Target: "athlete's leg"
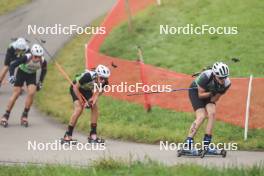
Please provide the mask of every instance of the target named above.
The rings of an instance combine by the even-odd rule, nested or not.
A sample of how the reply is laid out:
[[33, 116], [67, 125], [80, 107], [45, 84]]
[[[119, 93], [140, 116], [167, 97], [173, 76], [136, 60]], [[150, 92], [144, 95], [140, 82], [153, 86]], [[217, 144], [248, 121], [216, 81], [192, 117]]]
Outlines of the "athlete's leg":
[[34, 84], [29, 84], [27, 87], [27, 96], [26, 98], [24, 110], [22, 114], [21, 119], [23, 121], [27, 121], [28, 113], [33, 103], [35, 92], [36, 94], [36, 85]]
[[96, 128], [97, 130], [97, 121], [99, 117], [99, 115], [97, 103], [95, 104], [93, 104], [95, 105], [91, 107], [91, 128], [90, 135], [92, 138], [92, 135], [96, 135], [97, 133]]
[[33, 102], [35, 93], [36, 93], [36, 85], [32, 84], [31, 84], [27, 86], [27, 91], [28, 91], [25, 103], [25, 109], [30, 109], [31, 106]]
[[64, 140], [71, 140], [72, 138], [73, 131], [76, 124], [78, 120], [78, 119], [82, 113], [83, 109], [83, 108], [79, 100], [75, 100], [74, 103], [74, 110], [70, 118], [70, 119], [67, 131], [66, 132], [64, 138]]
[[194, 122], [192, 124], [189, 130], [188, 137], [189, 137], [193, 138], [195, 135], [199, 127], [200, 127], [206, 116], [206, 113], [205, 108], [200, 108], [195, 111], [196, 118]]
[[7, 108], [6, 110], [11, 111], [16, 101], [19, 96], [21, 91], [21, 87], [15, 87], [14, 86], [13, 91], [11, 98], [10, 98], [8, 103]]
[[8, 71], [8, 69], [9, 67], [5, 65], [1, 71], [0, 74], [0, 87], [1, 85], [2, 84], [5, 77]]
[[69, 125], [74, 126], [75, 126], [77, 122], [80, 115], [82, 114], [83, 108], [79, 100], [75, 100], [77, 101], [74, 101], [74, 110], [71, 116], [70, 120]]
[[216, 106], [215, 104], [211, 103], [210, 103], [206, 105], [206, 109], [208, 116], [208, 121], [203, 141], [204, 148], [207, 149], [208, 147], [211, 142], [212, 138], [212, 132], [215, 120]]
[[5, 114], [3, 115], [2, 120], [6, 120], [4, 121], [8, 120], [9, 116], [10, 113], [16, 101], [19, 96], [21, 91], [21, 87], [18, 87], [16, 85], [13, 89], [13, 91], [12, 95], [9, 100], [8, 103]]
[[206, 129], [206, 134], [210, 134], [211, 136], [215, 120], [216, 109], [216, 105], [212, 103], [210, 103], [206, 105], [206, 109], [208, 116], [208, 121]]
[[188, 145], [189, 150], [192, 146], [193, 142], [193, 138], [195, 135], [198, 129], [204, 120], [206, 116], [205, 103], [205, 99], [200, 99], [198, 95], [198, 90], [196, 90], [192, 89], [194, 90], [189, 90], [189, 97], [193, 108], [195, 112], [196, 119], [195, 120], [192, 124], [189, 130], [188, 136], [186, 140], [187, 145], [188, 143]]

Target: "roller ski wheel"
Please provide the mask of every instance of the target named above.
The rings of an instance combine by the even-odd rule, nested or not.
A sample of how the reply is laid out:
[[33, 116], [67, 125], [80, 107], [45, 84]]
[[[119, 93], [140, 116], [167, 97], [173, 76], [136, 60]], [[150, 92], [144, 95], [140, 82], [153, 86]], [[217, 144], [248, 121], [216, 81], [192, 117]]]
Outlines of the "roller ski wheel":
[[8, 126], [8, 121], [5, 120], [1, 120], [1, 125], [5, 128], [9, 127]]
[[27, 118], [21, 118], [21, 120], [20, 125], [26, 128], [29, 126]]
[[227, 154], [227, 151], [225, 150], [221, 150], [220, 154], [221, 154], [223, 158], [225, 158]]
[[177, 151], [177, 157], [181, 157], [183, 153], [182, 154], [183, 150], [181, 149]]
[[92, 137], [88, 137], [88, 143], [93, 144], [104, 144], [105, 142], [105, 140], [101, 138], [96, 137], [98, 138], [94, 139], [90, 138]]
[[203, 158], [204, 158], [207, 152], [207, 150], [202, 150], [201, 153], [200, 157]]
[[201, 158], [203, 158], [207, 155], [217, 155], [217, 150], [203, 149], [205, 150], [202, 150], [201, 154]]

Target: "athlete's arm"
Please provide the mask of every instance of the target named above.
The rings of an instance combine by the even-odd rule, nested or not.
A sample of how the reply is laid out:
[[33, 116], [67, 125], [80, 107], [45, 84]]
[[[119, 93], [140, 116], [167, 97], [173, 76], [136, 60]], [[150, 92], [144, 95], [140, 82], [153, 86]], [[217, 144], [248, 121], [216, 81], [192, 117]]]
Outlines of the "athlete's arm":
[[208, 98], [213, 94], [210, 92], [206, 92], [205, 89], [204, 89], [198, 85], [197, 84], [198, 90], [198, 97], [201, 99]]
[[97, 91], [93, 93], [93, 95], [89, 100], [89, 104], [90, 106], [94, 106], [95, 105], [97, 101], [99, 96], [100, 96], [102, 92]]
[[9, 47], [6, 52], [5, 59], [5, 60], [9, 60], [14, 54], [15, 50], [13, 47]]
[[12, 62], [11, 63], [9, 67], [9, 70], [10, 76], [13, 76], [15, 71], [15, 68], [21, 64], [26, 63], [28, 58], [28, 56], [23, 56], [23, 57]]
[[79, 82], [75, 82], [77, 83], [73, 85], [73, 90], [75, 94], [78, 98], [81, 104], [84, 104], [84, 101], [81, 95], [81, 94], [80, 90], [79, 92], [80, 84]]
[[[92, 98], [89, 100], [89, 104], [92, 106], [96, 104], [97, 101], [99, 96], [100, 96], [104, 93], [104, 89], [100, 90], [94, 90]], [[108, 81], [107, 79], [103, 84], [102, 86], [103, 88], [110, 83]]]
[[43, 61], [41, 69], [40, 80], [39, 80], [42, 84], [43, 82], [47, 72], [47, 62], [45, 59], [44, 62]]
[[90, 98], [89, 103], [91, 106], [95, 105], [98, 99], [98, 97], [102, 95], [103, 93], [103, 89], [102, 91], [98, 90], [97, 91], [93, 91], [93, 96]]
[[210, 82], [210, 78], [204, 73], [203, 74], [202, 73], [196, 81], [197, 86], [198, 90], [198, 97], [201, 99], [208, 98], [212, 96], [212, 93], [207, 91], [206, 92], [206, 88], [209, 82]]

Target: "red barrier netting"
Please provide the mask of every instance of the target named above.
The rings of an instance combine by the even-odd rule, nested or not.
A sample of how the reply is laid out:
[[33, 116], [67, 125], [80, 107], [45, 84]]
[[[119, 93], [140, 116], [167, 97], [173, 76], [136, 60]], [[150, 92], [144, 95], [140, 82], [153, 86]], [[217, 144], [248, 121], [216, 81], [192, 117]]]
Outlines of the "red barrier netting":
[[254, 80], [253, 78], [252, 87], [251, 100], [250, 111], [249, 126], [252, 128], [264, 128], [264, 116], [263, 118], [264, 110], [264, 98], [263, 94], [264, 88], [264, 79], [262, 78], [255, 78]]
[[[124, 0], [119, 0], [101, 25], [106, 27], [106, 35], [95, 35], [88, 44], [86, 55], [86, 64], [87, 68], [91, 68], [100, 63], [111, 67], [111, 73], [110, 83], [113, 85], [118, 85], [123, 82], [131, 85], [142, 82], [141, 74], [140, 63], [136, 61], [131, 61], [110, 57], [99, 53], [99, 49], [104, 40], [112, 29], [119, 24], [127, 19], [127, 14], [125, 8]], [[245, 114], [249, 78], [232, 78], [232, 85], [229, 91], [219, 100], [217, 108], [217, 119], [243, 127]], [[147, 84], [150, 85], [156, 84], [161, 85], [169, 84], [174, 88], [188, 88], [193, 79], [190, 75], [183, 74], [170, 71], [149, 65], [144, 65], [144, 72], [146, 76]], [[193, 112], [188, 96], [188, 91], [181, 91], [172, 93], [154, 94], [148, 95], [148, 98], [152, 106], [157, 106], [168, 109], [185, 112]], [[264, 121], [261, 115], [264, 110], [264, 98], [260, 91], [264, 89], [264, 78], [253, 79], [253, 86], [250, 112], [249, 127], [252, 128], [264, 128]], [[127, 92], [120, 93], [116, 92], [106, 93], [107, 97], [108, 96], [127, 101], [142, 104], [147, 103], [143, 96], [127, 96]], [[139, 11], [156, 2], [153, 0], [130, 0], [129, 2], [132, 14], [134, 14]], [[110, 63], [113, 63], [119, 67], [116, 68], [112, 68]]]

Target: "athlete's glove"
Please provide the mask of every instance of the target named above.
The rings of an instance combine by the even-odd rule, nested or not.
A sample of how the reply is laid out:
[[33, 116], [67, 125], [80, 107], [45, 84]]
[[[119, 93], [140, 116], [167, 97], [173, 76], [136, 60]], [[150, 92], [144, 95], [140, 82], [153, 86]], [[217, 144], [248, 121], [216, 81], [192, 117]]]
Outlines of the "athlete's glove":
[[43, 87], [41, 82], [40, 81], [37, 85], [37, 91], [40, 91], [42, 88]]
[[86, 102], [84, 106], [85, 108], [86, 109], [90, 109], [92, 107], [87, 103]]
[[93, 97], [89, 99], [88, 102], [89, 107], [91, 108], [95, 105], [96, 101], [97, 100]]
[[14, 84], [16, 80], [15, 76], [10, 76], [8, 79], [9, 83]]

